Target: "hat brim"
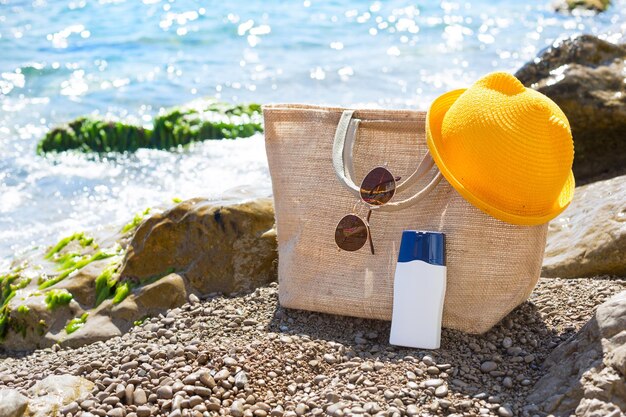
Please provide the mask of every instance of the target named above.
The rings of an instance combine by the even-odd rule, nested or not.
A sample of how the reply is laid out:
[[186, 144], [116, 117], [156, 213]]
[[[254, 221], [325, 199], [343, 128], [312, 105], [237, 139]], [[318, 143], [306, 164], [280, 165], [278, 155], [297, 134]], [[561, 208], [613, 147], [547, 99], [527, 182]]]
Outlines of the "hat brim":
[[536, 215], [522, 215], [505, 211], [478, 197], [464, 186], [446, 164], [439, 151], [442, 141], [441, 130], [444, 117], [451, 106], [466, 89], [458, 89], [446, 93], [437, 98], [429, 108], [426, 118], [426, 131], [429, 150], [435, 162], [445, 178], [466, 200], [484, 212], [504, 222], [519, 225], [537, 225], [546, 223], [560, 214], [569, 204], [573, 198], [575, 183], [573, 172], [570, 172], [559, 196], [549, 211]]

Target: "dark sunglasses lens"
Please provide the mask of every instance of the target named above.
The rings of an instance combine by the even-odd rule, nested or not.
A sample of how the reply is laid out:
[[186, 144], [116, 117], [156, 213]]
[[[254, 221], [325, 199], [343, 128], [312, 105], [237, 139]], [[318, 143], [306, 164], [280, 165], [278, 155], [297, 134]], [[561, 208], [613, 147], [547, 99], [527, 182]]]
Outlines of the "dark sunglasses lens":
[[358, 216], [350, 214], [341, 219], [341, 220], [337, 226], [335, 233], [335, 240], [338, 247], [347, 251], [355, 251], [364, 246], [368, 238], [368, 231], [365, 222]]
[[386, 169], [382, 167], [377, 167], [368, 173], [364, 179], [361, 186], [360, 193], [363, 200], [368, 204], [375, 206], [386, 204], [394, 196], [396, 185], [395, 179], [391, 173]]

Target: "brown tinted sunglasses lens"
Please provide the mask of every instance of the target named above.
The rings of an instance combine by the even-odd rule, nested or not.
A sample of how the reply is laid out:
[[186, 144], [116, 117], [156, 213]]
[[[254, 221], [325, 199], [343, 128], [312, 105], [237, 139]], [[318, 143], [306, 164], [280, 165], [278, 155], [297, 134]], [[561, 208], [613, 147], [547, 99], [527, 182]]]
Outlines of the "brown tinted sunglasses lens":
[[375, 168], [367, 174], [362, 183], [360, 191], [362, 199], [368, 204], [375, 206], [379, 206], [387, 203], [394, 196], [396, 185], [395, 179], [391, 173], [386, 169], [382, 167]]
[[368, 238], [368, 231], [365, 222], [358, 216], [350, 214], [343, 217], [337, 226], [335, 233], [335, 239], [337, 246], [343, 250], [350, 251], [355, 251], [364, 246]]

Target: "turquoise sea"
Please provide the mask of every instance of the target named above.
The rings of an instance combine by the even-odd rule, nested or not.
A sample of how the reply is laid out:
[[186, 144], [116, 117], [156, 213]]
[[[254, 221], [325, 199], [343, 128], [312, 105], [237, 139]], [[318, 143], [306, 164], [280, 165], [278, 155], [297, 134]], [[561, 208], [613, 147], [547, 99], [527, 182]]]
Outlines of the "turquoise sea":
[[16, 253], [49, 243], [74, 231], [127, 221], [134, 213], [147, 207], [170, 202], [173, 197], [240, 195], [267, 195], [270, 187], [262, 136], [234, 141], [205, 142], [177, 152], [143, 150], [133, 155], [88, 156], [71, 153], [42, 157], [35, 155], [36, 142], [50, 127], [84, 114], [97, 113], [147, 124], [162, 109], [202, 97], [215, 97], [224, 101], [291, 102], [426, 109], [430, 101], [447, 90], [467, 85], [483, 74], [496, 69], [513, 72], [554, 40], [579, 33], [592, 33], [616, 42], [626, 42], [626, 0], [615, 0], [607, 13], [566, 15], [553, 12], [549, 0], [519, 2], [492, 0], [450, 1], [305, 1], [83, 0], [0, 0], [0, 271]]

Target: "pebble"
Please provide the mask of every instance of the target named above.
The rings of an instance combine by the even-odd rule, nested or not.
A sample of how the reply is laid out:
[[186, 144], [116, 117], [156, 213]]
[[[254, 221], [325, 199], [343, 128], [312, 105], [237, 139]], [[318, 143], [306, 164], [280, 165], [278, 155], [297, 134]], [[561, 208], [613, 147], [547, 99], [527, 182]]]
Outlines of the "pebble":
[[239, 371], [235, 376], [235, 385], [239, 388], [244, 388], [244, 386], [248, 383], [248, 379], [247, 375], [245, 371]]
[[435, 388], [440, 386], [445, 382], [441, 379], [430, 379], [426, 381], [424, 383], [426, 387], [433, 387]]
[[420, 413], [419, 410], [416, 405], [412, 404], [406, 408], [406, 411], [407, 415], [412, 416], [418, 415]]
[[486, 361], [481, 364], [480, 369], [483, 373], [488, 373], [496, 370], [498, 366], [496, 363], [497, 362], [490, 361]]
[[504, 417], [513, 417], [513, 414], [509, 407], [504, 406], [500, 406], [497, 411], [499, 416]]
[[77, 402], [73, 401], [71, 402], [61, 409], [61, 413], [65, 415], [66, 414], [70, 413], [75, 414], [79, 410], [79, 406]]
[[126, 414], [123, 408], [114, 408], [110, 410], [106, 413], [106, 416], [108, 417], [125, 417]]
[[435, 395], [438, 397], [443, 397], [447, 396], [448, 392], [448, 388], [446, 385], [442, 385], [438, 387], [437, 387], [435, 391]]
[[243, 404], [242, 400], [237, 400], [232, 403], [232, 404], [230, 408], [230, 414], [235, 417], [242, 417], [244, 413]]
[[[26, 391], [34, 382], [31, 375], [74, 373], [95, 382], [92, 393], [77, 403], [70, 403], [62, 409], [68, 415], [87, 417], [146, 417], [150, 416], [197, 417], [224, 416], [243, 417], [350, 416], [448, 415], [453, 416], [486, 414], [507, 417], [522, 413], [525, 398], [540, 374], [534, 365], [563, 340], [558, 336], [550, 336], [564, 324], [564, 316], [546, 316], [539, 320], [534, 310], [522, 305], [485, 337], [449, 334], [446, 348], [438, 352], [440, 365], [430, 353], [420, 358], [412, 351], [388, 345], [380, 336], [386, 331], [378, 322], [282, 309], [277, 303], [276, 283], [248, 294], [223, 297], [215, 295], [149, 319], [123, 336], [75, 349], [61, 348], [40, 350], [29, 356], [5, 357], [0, 364], [0, 383]], [[562, 290], [583, 306], [589, 299], [587, 290], [599, 285], [616, 286], [614, 292], [626, 285], [594, 280], [593, 286], [582, 280], [573, 285], [564, 281]], [[541, 279], [537, 288], [547, 301], [533, 300], [538, 309], [559, 300], [544, 285], [555, 280]], [[582, 317], [575, 325], [565, 322], [574, 331], [583, 325], [593, 311], [594, 303], [575, 312]]]
[[214, 380], [217, 381], [226, 380], [230, 376], [230, 372], [226, 369], [223, 369], [214, 375]]
[[511, 348], [513, 343], [511, 338], [509, 337], [505, 337], [502, 341], [502, 347], [506, 349]]
[[158, 399], [172, 399], [173, 395], [172, 387], [167, 385], [159, 387], [156, 391], [157, 395]]
[[150, 408], [146, 406], [138, 406], [136, 410], [137, 417], [150, 417], [152, 413]]
[[134, 391], [133, 398], [133, 400], [134, 404], [139, 406], [143, 405], [147, 403], [147, 396], [144, 390], [140, 388], [139, 388]]

